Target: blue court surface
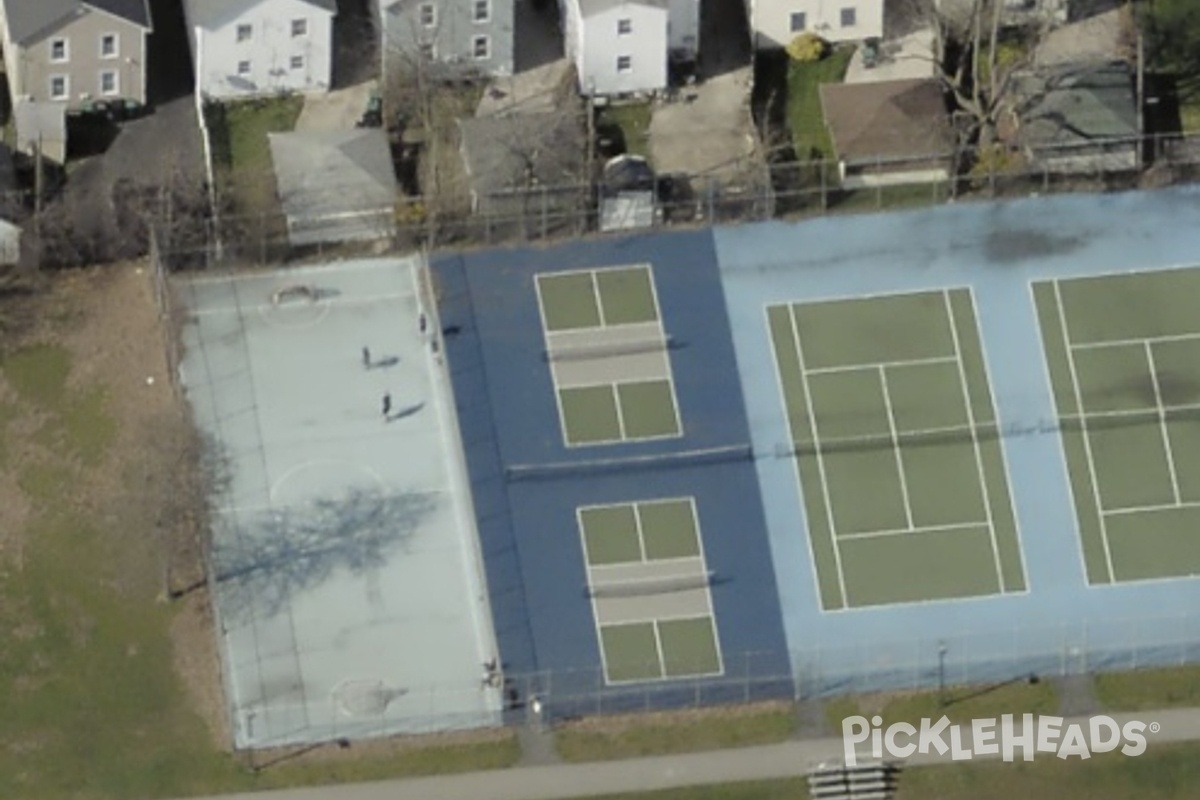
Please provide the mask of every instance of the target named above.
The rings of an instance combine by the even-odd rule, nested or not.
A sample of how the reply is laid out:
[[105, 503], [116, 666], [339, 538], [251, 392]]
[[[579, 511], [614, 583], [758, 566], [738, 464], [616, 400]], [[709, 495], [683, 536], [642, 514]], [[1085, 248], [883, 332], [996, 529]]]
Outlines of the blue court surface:
[[791, 692], [783, 628], [747, 421], [710, 232], [693, 232], [579, 243], [544, 249], [515, 249], [443, 256], [432, 264], [501, 652], [509, 675], [534, 674], [556, 714], [641, 707], [650, 692], [655, 706], [669, 705], [678, 686], [687, 686], [683, 701], [731, 699], [729, 691], [775, 694]]
[[[1129, 194], [1071, 196], [717, 229], [714, 238], [761, 486], [787, 637], [801, 694], [935, 684], [941, 660], [951, 682], [1003, 680], [1028, 672], [1049, 673], [1200, 660], [1200, 533], [1183, 525], [1193, 505], [1185, 479], [1193, 458], [1180, 451], [1197, 426], [1188, 400], [1164, 401], [1160, 390], [1200, 378], [1200, 363], [1176, 345], [1196, 336], [1184, 310], [1171, 330], [1156, 322], [1148, 291], [1093, 287], [1087, 277], [1138, 272], [1131, 287], [1189, 285], [1160, 277], [1163, 270], [1186, 274], [1200, 266], [1200, 194], [1194, 189]], [[866, 431], [874, 418], [889, 463], [805, 440], [826, 432]], [[976, 472], [992, 490], [988, 506], [960, 501], [962, 486], [978, 497], [980, 483], [928, 465], [931, 451], [965, 442], [962, 476]], [[895, 400], [918, 377], [926, 385], [925, 430], [905, 432]], [[904, 501], [879, 524], [858, 523], [894, 495]], [[1108, 357], [1101, 363], [1089, 354], [1112, 343], [1144, 361]], [[1146, 369], [1144, 358], [1178, 357], [1174, 374]], [[928, 475], [941, 475], [946, 500], [931, 505]], [[983, 537], [992, 528], [996, 570], [984, 538], [974, 551], [960, 533]], [[1143, 399], [1114, 402], [1134, 382]], [[861, 465], [857, 481], [840, 477], [848, 463]], [[1163, 480], [1136, 483], [1146, 470]], [[933, 526], [941, 510], [949, 522]]]

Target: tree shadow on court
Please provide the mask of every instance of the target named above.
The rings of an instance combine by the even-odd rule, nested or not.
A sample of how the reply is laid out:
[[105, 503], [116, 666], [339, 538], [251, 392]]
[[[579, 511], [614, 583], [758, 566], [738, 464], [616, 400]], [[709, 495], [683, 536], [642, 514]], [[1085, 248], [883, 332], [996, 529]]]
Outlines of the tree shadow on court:
[[258, 619], [270, 617], [285, 609], [295, 595], [328, 581], [336, 571], [344, 570], [356, 576], [385, 565], [393, 551], [406, 544], [438, 505], [430, 494], [389, 495], [378, 490], [355, 490], [337, 498], [319, 498], [301, 507], [269, 510], [245, 522], [232, 541], [223, 542], [213, 553], [214, 572], [223, 618], [234, 623], [248, 620], [251, 614]]

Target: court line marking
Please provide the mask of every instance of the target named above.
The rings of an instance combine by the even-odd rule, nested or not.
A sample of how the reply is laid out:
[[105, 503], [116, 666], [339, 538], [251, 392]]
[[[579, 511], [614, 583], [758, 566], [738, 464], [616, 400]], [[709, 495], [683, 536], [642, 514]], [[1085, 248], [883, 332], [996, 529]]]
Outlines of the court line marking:
[[666, 678], [667, 673], [665, 660], [663, 652], [662, 639], [659, 627], [659, 623], [657, 619], [651, 625], [654, 635], [656, 655], [658, 660], [659, 678]]
[[1182, 501], [1173, 451], [1166, 423], [1166, 412], [1163, 403], [1160, 384], [1156, 369], [1156, 365], [1150, 340], [1144, 343], [1144, 348], [1150, 372], [1158, 414], [1160, 431], [1175, 503], [1177, 505]]
[[642, 522], [640, 505], [636, 502], [631, 504], [635, 522], [635, 529], [638, 539], [640, 556], [642, 564], [648, 563], [647, 552], [643, 526]]
[[1146, 343], [1152, 343], [1200, 340], [1200, 333], [1190, 333], [1186, 334], [1168, 334], [1143, 338], [1139, 339], [1135, 338], [1078, 343], [1070, 345], [1071, 349], [1086, 350], [1140, 345]]
[[[622, 686], [641, 683], [664, 683], [670, 681], [681, 681], [717, 677], [724, 674], [724, 667], [718, 640], [714, 636], [720, 672], [691, 673], [682, 675], [667, 675], [665, 662], [662, 658], [660, 649], [660, 675], [656, 677], [642, 677], [624, 680], [610, 680], [605, 666], [604, 678], [606, 686]], [[689, 615], [671, 616], [661, 618], [637, 619], [606, 624], [603, 628], [631, 625], [642, 625], [649, 624], [655, 629], [656, 641], [659, 639], [657, 622], [666, 622], [700, 620], [705, 619], [705, 615], [687, 614]], [[708, 619], [715, 625], [715, 619], [709, 615]]]
[[888, 420], [892, 448], [897, 469], [907, 525], [909, 529], [915, 528], [914, 521], [908, 488], [904, 462], [899, 442], [893, 408], [891, 403], [885, 368], [880, 365], [877, 370], [882, 395]]
[[953, 356], [937, 356], [928, 358], [910, 359], [902, 359], [894, 361], [886, 361], [812, 368], [808, 370], [809, 374], [814, 375], [871, 370], [879, 368], [902, 366], [914, 366], [933, 365], [945, 363], [955, 363], [957, 359]]
[[608, 327], [602, 299], [600, 293], [595, 269], [589, 269], [587, 273], [593, 296], [596, 305], [599, 323], [597, 327], [602, 329]]
[[971, 521], [960, 523], [950, 523], [921, 527], [889, 529], [844, 534], [838, 537], [841, 541], [859, 539], [877, 538], [912, 534], [916, 534], [968, 528], [977, 529], [988, 527], [988, 521]]
[[[997, 433], [996, 444], [1000, 456], [1005, 492], [1004, 500], [1012, 521], [1018, 559], [1021, 569], [1022, 584], [1027, 591], [1030, 584], [1027, 568], [1021, 525], [1013, 497], [1014, 487], [1007, 457], [1007, 449], [1003, 441], [1003, 428], [989, 364], [981, 319], [976, 301], [974, 289], [968, 286], [964, 287], [970, 302], [978, 350], [988, 393], [992, 419], [991, 425]], [[1030, 304], [1033, 310], [1036, 318], [1036, 304]]]
[[975, 415], [958, 333], [956, 316], [954, 312], [950, 291], [944, 289], [942, 293], [946, 313], [951, 332], [963, 400], [969, 425], [972, 430], [971, 439], [976, 464], [980, 490], [984, 503], [999, 591], [1004, 594], [1007, 588], [1004, 576], [995, 527], [992, 503], [982, 456], [982, 452], [976, 430]]
[[619, 441], [623, 442], [628, 440], [623, 411], [621, 404], [621, 398], [617, 383], [610, 383], [610, 395], [613, 401], [617, 418], [620, 435]]
[[[601, 625], [598, 603], [606, 598], [599, 598], [588, 591], [598, 648], [601, 653], [601, 665], [606, 685], [616, 685], [652, 681], [680, 680], [688, 678], [707, 677], [724, 674], [724, 664], [710, 582], [695, 588], [704, 591], [707, 614], [688, 613], [677, 616], [672, 615], [624, 621], [607, 625]], [[653, 623], [658, 641], [657, 622], [681, 619], [703, 619], [706, 615], [710, 621], [717, 658], [718, 671], [677, 676], [668, 676], [659, 641], [660, 673], [659, 678], [639, 678], [626, 681], [610, 681], [601, 629], [613, 625]], [[699, 559], [700, 575], [711, 577], [712, 571], [708, 568], [695, 496], [686, 495], [673, 497], [652, 498], [648, 500], [578, 506], [575, 511], [588, 588], [647, 582], [664, 579], [652, 577], [603, 582], [593, 580], [594, 568], [619, 565], [592, 565], [588, 556], [583, 512], [587, 510], [633, 506], [640, 542], [643, 549], [643, 564], [661, 563], [670, 560]], [[689, 502], [699, 555], [668, 559], [645, 560], [639, 506], [682, 502]], [[621, 562], [621, 564], [635, 564], [640, 562]], [[691, 577], [686, 575], [669, 577]]]
[[[806, 490], [801, 481], [798, 439], [791, 421], [791, 415], [781, 371], [781, 353], [776, 343], [771, 323], [771, 309], [782, 308], [788, 313], [790, 329], [791, 323], [791, 304], [766, 302], [762, 306], [763, 324], [772, 357], [771, 362], [772, 368], [776, 375], [776, 383], [780, 409], [783, 415], [783, 425], [787, 436], [792, 457], [788, 459], [791, 463], [793, 474], [793, 485], [796, 489], [798, 502], [797, 511], [804, 524], [804, 531], [810, 543], [808, 549], [810, 570], [813, 582], [813, 587], [821, 613], [832, 613], [843, 609], [827, 608], [823, 602], [821, 577], [817, 563], [816, 554], [811, 543], [813, 539], [813, 521], [806, 505]], [[769, 539], [771, 527], [768, 520], [767, 528]]]
[[[562, 388], [559, 383], [555, 369], [552, 364], [549, 370], [554, 398], [558, 416], [560, 435], [566, 449], [583, 445], [573, 442], [569, 434], [562, 398]], [[548, 335], [550, 331], [548, 327], [544, 302], [541, 290], [541, 279], [543, 274], [559, 274], [557, 273], [534, 273], [535, 295], [537, 299], [539, 314], [543, 336], [543, 342], [548, 348], [549, 344]]]
[[1087, 424], [1087, 418], [1084, 407], [1071, 345], [1069, 330], [1059, 279], [1051, 280], [1053, 288], [1062, 335], [1065, 346], [1070, 378], [1077, 408], [1079, 412], [1079, 422], [1084, 446], [1092, 492], [1100, 528], [1102, 546], [1110, 583], [1116, 582], [1110, 543], [1108, 539], [1104, 508], [1101, 501], [1096, 471]]
[[1111, 516], [1126, 515], [1136, 513], [1152, 512], [1186, 508], [1196, 508], [1200, 507], [1200, 501], [1182, 501], [1177, 503], [1167, 504], [1153, 504], [1112, 509], [1101, 512], [1106, 516]]
[[[842, 608], [849, 606], [845, 577], [833, 515], [832, 502], [823, 459], [813, 406], [813, 397], [805, 366], [805, 362], [799, 336], [795, 304], [789, 304], [788, 311], [796, 356], [804, 389], [806, 410], [812, 432], [818, 469], [829, 528], [829, 537], [834, 556], [839, 589], [842, 599]], [[790, 414], [785, 403], [785, 413]], [[782, 375], [779, 381], [782, 385]]]

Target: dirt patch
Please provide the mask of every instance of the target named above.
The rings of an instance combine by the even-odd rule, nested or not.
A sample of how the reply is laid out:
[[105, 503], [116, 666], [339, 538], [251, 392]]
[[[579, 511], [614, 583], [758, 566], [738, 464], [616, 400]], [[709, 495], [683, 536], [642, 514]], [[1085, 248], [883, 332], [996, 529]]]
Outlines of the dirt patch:
[[229, 752], [232, 746], [221, 677], [221, 669], [211, 608], [207, 594], [202, 592], [186, 597], [172, 624], [171, 633], [174, 666], [181, 679], [193, 707], [203, 720], [217, 748]]

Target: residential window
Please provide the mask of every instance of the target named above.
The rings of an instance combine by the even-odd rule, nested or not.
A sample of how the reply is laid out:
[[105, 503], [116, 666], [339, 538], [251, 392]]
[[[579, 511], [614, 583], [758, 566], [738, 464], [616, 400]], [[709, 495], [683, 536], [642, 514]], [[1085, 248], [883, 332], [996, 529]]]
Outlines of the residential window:
[[53, 62], [61, 63], [69, 60], [68, 44], [66, 39], [62, 38], [57, 38], [50, 41], [50, 60]]
[[632, 20], [628, 18], [623, 18], [618, 20], [617, 27], [617, 31], [618, 35], [626, 35], [632, 33]]
[[841, 27], [854, 27], [856, 24], [856, 9], [852, 7], [842, 8], [840, 12]]
[[617, 73], [627, 73], [631, 71], [632, 67], [632, 57], [628, 55], [619, 55], [616, 60]]
[[296, 19], [291, 21], [291, 33], [292, 37], [302, 37], [307, 36], [308, 32], [307, 19]]
[[473, 18], [475, 22], [480, 23], [491, 21], [491, 0], [475, 0], [473, 8]]
[[251, 62], [246, 60], [237, 62], [237, 74], [243, 76], [249, 74], [251, 70]]
[[119, 54], [118, 35], [113, 33], [102, 35], [100, 41], [100, 57], [105, 59], [117, 57]]
[[420, 24], [426, 28], [433, 28], [436, 24], [436, 7], [431, 3], [425, 3], [420, 6], [419, 13]]
[[69, 85], [67, 76], [63, 75], [54, 75], [50, 77], [50, 97], [54, 100], [63, 100], [67, 99], [69, 91]]
[[477, 59], [488, 59], [490, 56], [490, 37], [486, 35], [480, 35], [472, 37], [472, 49], [473, 57]]
[[119, 94], [118, 75], [116, 71], [110, 70], [100, 72], [100, 94], [109, 96]]
[[236, 29], [236, 38], [237, 42], [242, 42], [249, 41], [252, 37], [253, 30], [251, 24], [239, 24]]
[[299, 70], [304, 68], [304, 55], [295, 55], [290, 57], [290, 68], [293, 70]]
[[424, 60], [431, 61], [435, 58], [435, 51], [433, 43], [428, 42], [420, 43], [420, 52], [421, 56]]
[[790, 31], [794, 33], [806, 31], [807, 27], [806, 12], [792, 12], [790, 15]]

